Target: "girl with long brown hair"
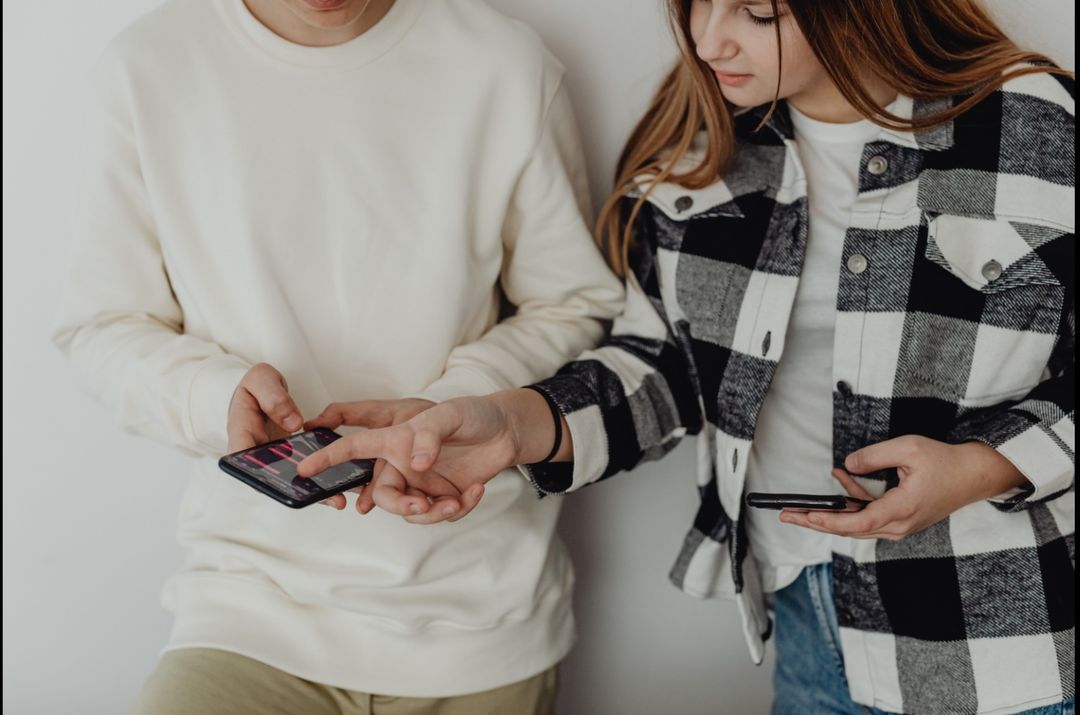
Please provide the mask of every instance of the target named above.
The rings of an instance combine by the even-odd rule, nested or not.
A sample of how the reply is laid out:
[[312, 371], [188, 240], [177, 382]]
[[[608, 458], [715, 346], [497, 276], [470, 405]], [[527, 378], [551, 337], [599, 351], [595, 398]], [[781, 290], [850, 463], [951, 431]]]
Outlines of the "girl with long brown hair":
[[[613, 195], [603, 208], [597, 232], [613, 266], [626, 280], [629, 301], [604, 345], [529, 388], [445, 402], [395, 427], [371, 430], [341, 440], [304, 463], [305, 474], [355, 457], [383, 457], [388, 468], [357, 502], [362, 513], [377, 505], [421, 523], [460, 519], [478, 504], [486, 480], [517, 463], [541, 493], [562, 494], [665, 455], [685, 435], [698, 435], [700, 508], [671, 576], [691, 596], [737, 598], [751, 652], [760, 661], [765, 640], [776, 630], [776, 713], [959, 713], [1072, 712], [1074, 693], [1074, 106], [1072, 77], [1042, 56], [1018, 48], [974, 0], [671, 0], [669, 13], [682, 54], [622, 152]], [[768, 512], [746, 506], [746, 493], [826, 493], [843, 489], [854, 512]], [[461, 497], [432, 499], [448, 482]]]

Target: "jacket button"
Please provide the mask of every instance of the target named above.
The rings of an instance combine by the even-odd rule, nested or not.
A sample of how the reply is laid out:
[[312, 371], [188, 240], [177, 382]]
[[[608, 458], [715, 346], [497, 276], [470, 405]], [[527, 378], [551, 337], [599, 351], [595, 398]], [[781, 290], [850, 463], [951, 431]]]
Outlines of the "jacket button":
[[995, 260], [991, 260], [984, 265], [982, 269], [982, 276], [988, 281], [994, 281], [1001, 277], [1003, 272], [1003, 268], [999, 262]]
[[847, 261], [847, 267], [851, 273], [858, 275], [866, 271], [868, 264], [868, 260], [863, 254], [852, 254]]
[[887, 159], [882, 156], [878, 155], [871, 158], [868, 162], [867, 169], [870, 174], [877, 176], [883, 175], [888, 170], [889, 164]]
[[681, 196], [675, 200], [675, 208], [681, 213], [691, 209], [694, 203], [693, 199], [689, 196]]

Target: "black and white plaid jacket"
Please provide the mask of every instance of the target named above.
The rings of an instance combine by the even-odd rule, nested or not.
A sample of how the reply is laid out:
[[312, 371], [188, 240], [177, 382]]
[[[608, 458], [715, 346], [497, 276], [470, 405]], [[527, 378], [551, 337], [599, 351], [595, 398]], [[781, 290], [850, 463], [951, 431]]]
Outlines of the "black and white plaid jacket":
[[[834, 554], [835, 593], [846, 672], [854, 701], [890, 712], [943, 713], [1016, 712], [1074, 695], [1074, 97], [1072, 80], [1039, 73], [1016, 79], [949, 124], [915, 134], [886, 130], [866, 146], [840, 271], [834, 354], [834, 462], [859, 448], [911, 433], [951, 443], [978, 440], [995, 447], [1027, 476], [1032, 486], [997, 501], [969, 505], [927, 530], [898, 541], [856, 541], [852, 557]], [[807, 186], [784, 105], [765, 129], [754, 134], [764, 107], [737, 118], [738, 154], [723, 180], [699, 191], [665, 184], [655, 189], [636, 227], [627, 307], [605, 343], [538, 385], [565, 413], [574, 439], [574, 463], [526, 470], [542, 492], [563, 493], [663, 456], [686, 434], [698, 435], [700, 508], [671, 578], [694, 597], [736, 596], [753, 656], [759, 662], [770, 627], [758, 573], [747, 555], [742, 496], [757, 416], [781, 356], [807, 243]], [[902, 113], [922, 117], [951, 104], [901, 101]], [[896, 475], [875, 475], [888, 486]]]

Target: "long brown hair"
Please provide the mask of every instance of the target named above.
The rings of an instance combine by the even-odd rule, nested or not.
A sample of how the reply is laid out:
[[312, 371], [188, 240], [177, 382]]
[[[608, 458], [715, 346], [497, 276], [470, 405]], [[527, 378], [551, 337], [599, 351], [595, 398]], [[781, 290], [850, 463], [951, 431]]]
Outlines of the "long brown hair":
[[[923, 129], [953, 120], [1011, 79], [1038, 71], [1072, 75], [1054, 66], [1046, 56], [1021, 49], [997, 25], [976, 0], [787, 0], [788, 6], [809, 45], [845, 99], [862, 115], [881, 126], [908, 131]], [[696, 190], [714, 183], [724, 173], [735, 149], [733, 112], [723, 97], [710, 67], [697, 57], [689, 26], [690, 0], [666, 0], [669, 20], [681, 54], [629, 138], [617, 165], [614, 191], [602, 207], [595, 235], [613, 268], [621, 275], [626, 274], [633, 223], [654, 186], [669, 181]], [[860, 78], [868, 68], [896, 91], [922, 101], [969, 94], [949, 109], [932, 116], [906, 119], [890, 113], [870, 95]], [[701, 130], [707, 136], [707, 150], [701, 163], [684, 173], [675, 173], [675, 164], [685, 156]], [[622, 210], [622, 197], [637, 185], [639, 176], [651, 177], [629, 214]], [[779, 14], [778, 0], [772, 0], [774, 16]], [[778, 100], [774, 98], [770, 113], [775, 110]], [[778, 46], [781, 28], [776, 22]], [[1029, 62], [1037, 66], [1016, 67]]]

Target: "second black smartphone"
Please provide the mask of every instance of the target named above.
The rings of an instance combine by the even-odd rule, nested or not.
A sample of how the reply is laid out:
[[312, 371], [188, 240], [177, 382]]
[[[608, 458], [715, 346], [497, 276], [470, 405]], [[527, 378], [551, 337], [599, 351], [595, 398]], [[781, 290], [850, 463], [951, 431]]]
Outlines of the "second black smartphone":
[[830, 511], [851, 512], [858, 511], [865, 507], [869, 502], [865, 500], [843, 495], [786, 494], [782, 493], [749, 493], [746, 497], [746, 503], [752, 507], [777, 510], [786, 509], [793, 511]]

